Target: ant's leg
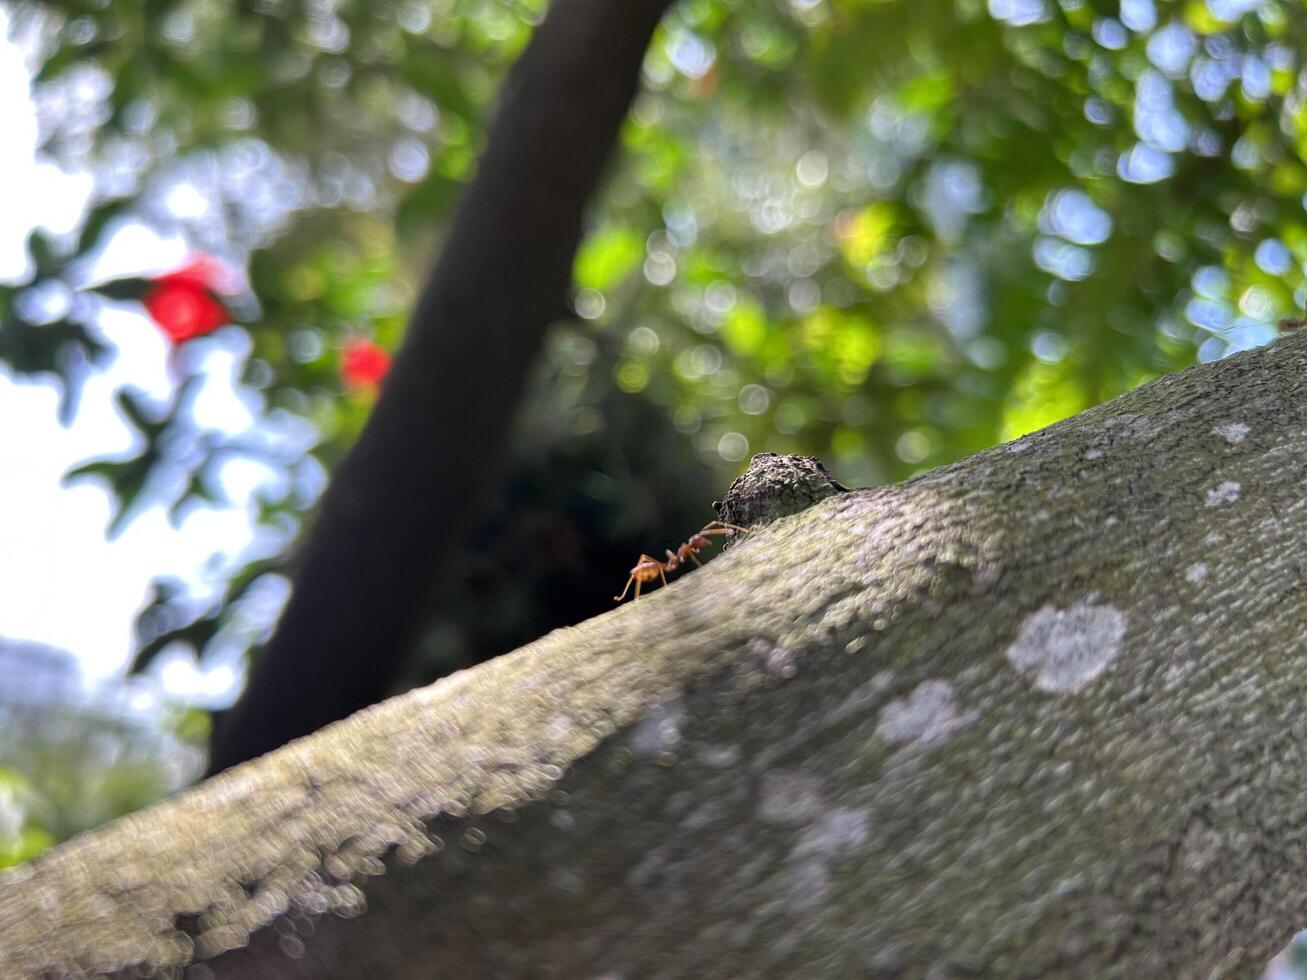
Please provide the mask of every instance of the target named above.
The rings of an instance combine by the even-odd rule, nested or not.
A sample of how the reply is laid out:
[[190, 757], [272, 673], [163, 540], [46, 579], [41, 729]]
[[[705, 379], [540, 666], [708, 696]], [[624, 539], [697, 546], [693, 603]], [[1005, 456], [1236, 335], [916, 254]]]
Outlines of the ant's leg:
[[635, 593], [632, 601], [638, 601], [639, 597], [640, 598], [642, 583], [638, 578], [636, 581]]
[[694, 563], [696, 567], [702, 567], [701, 561], [697, 557], [697, 553], [695, 549], [691, 549], [686, 552]]
[[722, 521], [711, 521], [699, 532], [702, 534], [723, 534], [731, 532], [749, 534], [748, 528]]
[[[636, 581], [635, 576], [633, 575], [629, 577], [625, 587], [620, 595], [613, 597], [616, 602], [622, 601], [630, 589], [631, 584]], [[638, 583], [637, 585], [637, 597], [639, 592]]]
[[664, 588], [667, 584], [667, 581], [664, 568], [660, 564], [659, 571], [660, 577], [662, 581]]
[[712, 536], [733, 536], [740, 533], [730, 528], [713, 528], [709, 527], [701, 530], [696, 536], [701, 539], [706, 543], [708, 538]]

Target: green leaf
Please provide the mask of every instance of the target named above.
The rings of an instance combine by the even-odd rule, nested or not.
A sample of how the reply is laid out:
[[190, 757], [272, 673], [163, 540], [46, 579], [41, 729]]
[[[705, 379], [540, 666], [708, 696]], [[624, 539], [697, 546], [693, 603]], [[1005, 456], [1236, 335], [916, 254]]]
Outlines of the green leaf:
[[587, 238], [577, 253], [574, 274], [577, 285], [602, 291], [614, 285], [628, 274], [639, 263], [644, 253], [643, 237], [628, 227], [610, 225], [603, 228]]
[[0, 837], [0, 868], [14, 866], [28, 861], [49, 849], [56, 842], [53, 836], [42, 828], [28, 826], [22, 828], [15, 837], [8, 838]]
[[153, 441], [162, 433], [169, 423], [168, 418], [158, 419], [159, 411], [155, 406], [150, 405], [141, 392], [130, 388], [121, 388], [115, 394], [115, 401], [129, 422], [149, 440]]
[[168, 508], [168, 518], [173, 527], [178, 527], [188, 504], [201, 501], [212, 505], [221, 505], [229, 502], [218, 486], [204, 474], [202, 469], [191, 473], [187, 476], [184, 489]]
[[82, 255], [92, 250], [101, 243], [101, 238], [109, 223], [130, 211], [133, 205], [132, 199], [118, 198], [99, 204], [88, 211], [80, 232], [76, 250], [77, 255]]
[[410, 190], [401, 201], [396, 211], [395, 222], [400, 235], [406, 237], [430, 226], [446, 214], [462, 186], [461, 182], [453, 179], [433, 169], [424, 179]]
[[449, 50], [434, 44], [412, 41], [413, 46], [405, 55], [400, 64], [401, 77], [418, 92], [435, 102], [443, 112], [465, 117], [475, 115], [477, 108], [464, 87], [459, 74], [454, 69], [454, 60]]
[[54, 80], [75, 65], [92, 60], [108, 46], [106, 42], [97, 41], [83, 46], [66, 44], [56, 49], [44, 62], [35, 76], [34, 81], [38, 85]]
[[66, 344], [81, 347], [89, 360], [98, 362], [110, 351], [109, 347], [91, 335], [84, 326], [69, 319], [64, 319], [48, 324], [32, 324], [12, 315], [0, 324], [0, 359], [9, 364], [14, 371], [23, 374], [50, 372], [63, 376], [59, 358], [60, 351]]
[[90, 290], [112, 300], [123, 301], [140, 301], [150, 289], [152, 284], [149, 279], [136, 277], [132, 277], [109, 281], [95, 286]]
[[193, 706], [182, 711], [172, 723], [173, 732], [179, 738], [191, 744], [204, 747], [208, 745], [212, 730], [212, 715], [207, 711]]
[[1070, 358], [1053, 365], [1033, 359], [1019, 377], [1010, 394], [1003, 411], [1001, 439], [1011, 440], [1059, 421], [1085, 408], [1088, 400]]
[[191, 647], [199, 655], [216, 634], [223, 623], [216, 609], [184, 626], [163, 632], [146, 643], [138, 650], [131, 663], [128, 673], [135, 674], [140, 673], [148, 667], [163, 649], [174, 643], [182, 643]]
[[36, 279], [56, 276], [61, 270], [61, 264], [60, 257], [50, 236], [38, 227], [30, 233], [27, 242], [27, 247], [36, 268]]
[[64, 475], [62, 483], [66, 486], [85, 479], [101, 479], [106, 483], [117, 504], [117, 508], [106, 530], [107, 538], [114, 539], [120, 534], [127, 521], [139, 508], [151, 474], [160, 456], [152, 444], [139, 456], [126, 460], [95, 460], [74, 468]]
[[19, 818], [13, 821], [11, 832], [0, 828], [0, 868], [12, 866], [29, 860], [55, 844], [55, 839], [43, 825], [52, 816], [50, 804], [34, 786], [28, 776], [16, 769], [0, 766], [0, 810]]

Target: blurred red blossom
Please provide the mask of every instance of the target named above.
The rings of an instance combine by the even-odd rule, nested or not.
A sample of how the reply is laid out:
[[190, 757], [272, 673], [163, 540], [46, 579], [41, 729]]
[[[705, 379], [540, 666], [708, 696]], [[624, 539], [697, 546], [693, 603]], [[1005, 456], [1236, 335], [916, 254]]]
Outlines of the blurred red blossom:
[[175, 284], [205, 289], [222, 294], [230, 294], [236, 292], [240, 287], [233, 269], [214, 257], [201, 253], [190, 258], [187, 263], [174, 271], [157, 276], [152, 280], [157, 284]]
[[350, 388], [365, 388], [379, 385], [390, 369], [391, 359], [389, 352], [373, 341], [363, 338], [355, 338], [346, 342], [342, 357], [341, 368], [341, 377]]
[[228, 269], [212, 257], [200, 255], [175, 271], [155, 277], [142, 300], [149, 314], [175, 344], [179, 344], [198, 336], [211, 332], [231, 321], [229, 311], [215, 296], [215, 292], [231, 292], [235, 290], [234, 276]]

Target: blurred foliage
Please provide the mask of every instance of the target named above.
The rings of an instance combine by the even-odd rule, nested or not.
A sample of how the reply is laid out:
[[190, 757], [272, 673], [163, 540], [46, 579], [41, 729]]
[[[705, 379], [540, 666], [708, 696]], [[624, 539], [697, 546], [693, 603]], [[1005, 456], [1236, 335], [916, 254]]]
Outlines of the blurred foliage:
[[7, 768], [0, 768], [0, 869], [26, 861], [53, 845], [55, 839], [42, 824], [50, 817], [42, 818], [42, 811], [49, 812], [50, 808], [20, 772]]
[[197, 709], [173, 708], [157, 721], [128, 708], [125, 690], [120, 701], [94, 703], [84, 700], [25, 702], [0, 699], [0, 859], [0, 868], [26, 861], [53, 844], [153, 802], [193, 780], [202, 769], [204, 745], [208, 736], [208, 714]]
[[[1276, 319], [1304, 307], [1307, 12], [1295, 0], [914, 0], [685, 0], [668, 16], [645, 62], [644, 83], [576, 265], [575, 321], [558, 326], [537, 374], [509, 477], [425, 640], [422, 678], [490, 655], [604, 605], [638, 552], [673, 544], [711, 516], [707, 504], [754, 450], [819, 454], [852, 485], [899, 479], [1041, 426], [1179, 367], [1269, 340]], [[266, 585], [286, 571], [303, 516], [366, 417], [375, 393], [341, 381], [341, 351], [359, 337], [393, 350], [454, 203], [473, 170], [497, 84], [543, 12], [542, 0], [242, 0], [49, 0], [8, 6], [13, 35], [34, 51], [45, 154], [74, 166], [90, 161], [96, 192], [81, 232], [64, 239], [33, 233], [30, 276], [0, 291], [0, 357], [18, 374], [50, 373], [64, 385], [69, 413], [79, 385], [110, 348], [97, 324], [107, 304], [131, 303], [144, 284], [89, 280], [89, 261], [132, 221], [175, 232], [246, 272], [243, 291], [229, 302], [237, 324], [174, 350], [175, 397], [161, 405], [124, 390], [118, 407], [142, 436], [132, 458], [90, 462], [73, 474], [106, 482], [124, 514], [161, 499], [177, 513], [221, 499], [225, 466], [251, 459], [266, 471], [253, 516], [267, 533], [217, 597], [202, 601], [163, 581], [140, 617], [140, 666], [169, 645], [255, 644], [276, 611]], [[243, 435], [209, 431], [194, 420], [191, 379], [218, 349], [239, 351], [241, 394], [259, 422]]]

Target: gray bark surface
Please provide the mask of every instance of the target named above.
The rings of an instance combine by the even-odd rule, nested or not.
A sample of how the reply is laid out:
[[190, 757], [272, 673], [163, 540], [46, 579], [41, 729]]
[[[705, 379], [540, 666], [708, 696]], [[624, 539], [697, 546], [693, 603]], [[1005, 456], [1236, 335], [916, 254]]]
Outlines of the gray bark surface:
[[[1198, 977], [1248, 975], [1288, 941], [1307, 903], [1304, 589], [1307, 335], [1164, 379], [1041, 432], [890, 488], [826, 492], [810, 463], [792, 461], [802, 492], [726, 497], [722, 513], [773, 516], [719, 558], [643, 599], [432, 686], [391, 700], [52, 852], [0, 879], [0, 976], [74, 975], [133, 968], [199, 977], [740, 976], [975, 976]], [[786, 458], [758, 460], [773, 476]]]

